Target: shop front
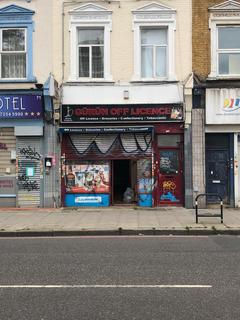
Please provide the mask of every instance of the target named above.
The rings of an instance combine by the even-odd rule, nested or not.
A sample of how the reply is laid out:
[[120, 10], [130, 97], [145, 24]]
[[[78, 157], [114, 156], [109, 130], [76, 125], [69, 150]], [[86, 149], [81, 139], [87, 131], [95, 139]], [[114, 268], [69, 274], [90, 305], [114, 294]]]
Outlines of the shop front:
[[61, 145], [62, 206], [105, 206], [123, 204], [128, 204], [144, 206], [171, 205], [183, 205], [183, 112], [181, 104], [141, 104], [109, 105], [81, 105], [63, 104], [61, 112], [61, 125], [60, 129]]
[[1, 160], [0, 165], [0, 206], [16, 207], [40, 207], [41, 183], [41, 176], [43, 123], [43, 102], [41, 92], [30, 90], [32, 91], [21, 91], [1, 92], [0, 97], [0, 156]]
[[[238, 171], [240, 155], [239, 153], [238, 142], [240, 118], [240, 90], [236, 88], [208, 88], [206, 91], [206, 126], [205, 130], [206, 170], [206, 192], [208, 193], [219, 194], [222, 198], [224, 203], [233, 206], [238, 206], [239, 198]], [[217, 198], [213, 196], [207, 196], [207, 203], [218, 202]]]

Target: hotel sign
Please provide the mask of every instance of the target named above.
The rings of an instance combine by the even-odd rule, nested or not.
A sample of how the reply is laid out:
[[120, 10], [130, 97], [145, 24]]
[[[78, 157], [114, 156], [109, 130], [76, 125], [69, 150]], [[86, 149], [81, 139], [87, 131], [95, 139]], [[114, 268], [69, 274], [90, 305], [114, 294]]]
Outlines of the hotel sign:
[[0, 119], [40, 119], [43, 117], [42, 96], [38, 95], [0, 95]]
[[123, 122], [143, 122], [176, 121], [183, 121], [183, 108], [181, 104], [169, 105], [154, 104], [149, 105], [143, 104], [145, 105], [62, 105], [61, 114], [61, 119], [62, 123], [90, 123]]

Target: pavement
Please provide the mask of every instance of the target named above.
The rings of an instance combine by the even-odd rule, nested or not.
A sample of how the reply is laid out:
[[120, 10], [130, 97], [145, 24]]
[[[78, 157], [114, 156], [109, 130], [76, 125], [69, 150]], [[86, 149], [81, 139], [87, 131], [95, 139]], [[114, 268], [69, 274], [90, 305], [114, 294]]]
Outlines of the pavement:
[[[199, 217], [199, 223], [195, 223], [195, 210], [178, 207], [169, 207], [147, 208], [128, 206], [113, 206], [105, 208], [0, 208], [0, 237], [25, 236], [68, 236], [91, 235], [196, 235], [225, 234], [240, 235], [240, 208], [224, 208], [223, 213], [224, 216], [222, 224], [220, 217]], [[214, 209], [200, 209], [199, 213], [203, 214], [205, 213], [213, 215], [220, 213], [220, 208]]]

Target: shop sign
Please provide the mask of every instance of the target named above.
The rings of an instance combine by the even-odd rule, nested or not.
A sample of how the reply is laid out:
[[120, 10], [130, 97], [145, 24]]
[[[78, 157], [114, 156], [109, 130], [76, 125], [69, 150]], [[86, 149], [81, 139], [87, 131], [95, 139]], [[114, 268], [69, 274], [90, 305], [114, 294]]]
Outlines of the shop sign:
[[110, 202], [110, 198], [109, 194], [93, 194], [95, 195], [89, 194], [66, 194], [65, 197], [65, 206], [70, 207], [77, 206], [88, 207], [86, 206], [96, 207], [109, 206]]
[[181, 104], [172, 105], [150, 104], [152, 105], [141, 104], [137, 105], [62, 105], [61, 114], [62, 119], [62, 123], [74, 123], [109, 122], [136, 122], [143, 121], [147, 122], [172, 121], [183, 121], [183, 108]]
[[76, 196], [75, 199], [75, 203], [101, 203], [102, 201], [102, 200], [101, 196]]
[[38, 95], [0, 95], [0, 119], [41, 119], [43, 115], [42, 100], [42, 96]]
[[240, 124], [240, 89], [236, 89], [230, 88], [232, 89], [223, 88], [225, 89], [206, 89], [206, 124]]
[[15, 177], [0, 177], [0, 195], [9, 194], [15, 194], [15, 189], [16, 181]]

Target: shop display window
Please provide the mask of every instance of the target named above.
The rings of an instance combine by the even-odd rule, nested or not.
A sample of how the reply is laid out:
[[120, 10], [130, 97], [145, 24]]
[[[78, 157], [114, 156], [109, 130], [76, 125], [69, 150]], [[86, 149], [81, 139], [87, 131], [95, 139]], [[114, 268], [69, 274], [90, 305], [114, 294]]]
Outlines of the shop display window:
[[65, 165], [65, 184], [67, 193], [110, 193], [110, 162], [94, 161], [96, 162], [85, 162], [74, 164], [73, 163]]

